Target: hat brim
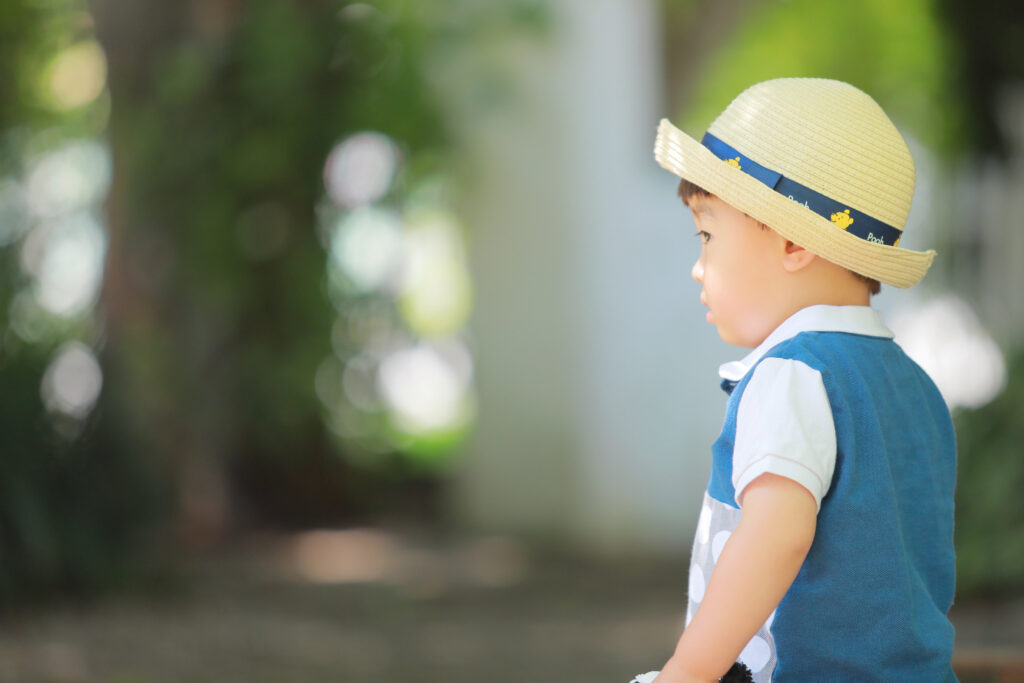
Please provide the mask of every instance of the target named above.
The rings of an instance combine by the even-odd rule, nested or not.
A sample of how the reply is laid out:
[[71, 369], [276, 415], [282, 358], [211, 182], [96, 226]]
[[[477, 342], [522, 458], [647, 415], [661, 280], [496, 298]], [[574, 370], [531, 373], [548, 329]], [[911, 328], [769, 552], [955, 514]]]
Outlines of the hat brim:
[[665, 118], [659, 124], [655, 146], [655, 158], [662, 167], [682, 178], [694, 183], [739, 210], [767, 225], [784, 237], [829, 261], [860, 274], [900, 288], [906, 288], [918, 283], [929, 269], [935, 255], [933, 250], [922, 252], [870, 242], [845, 231], [801, 204], [787, 198], [748, 174], [724, 162], [698, 141], [678, 129]]

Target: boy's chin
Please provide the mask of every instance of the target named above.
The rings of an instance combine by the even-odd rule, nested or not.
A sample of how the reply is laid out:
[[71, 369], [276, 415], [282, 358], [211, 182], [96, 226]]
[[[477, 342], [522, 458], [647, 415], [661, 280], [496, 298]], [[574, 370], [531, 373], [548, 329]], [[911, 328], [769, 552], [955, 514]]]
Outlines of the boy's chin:
[[760, 342], [755, 342], [736, 332], [730, 329], [714, 323], [711, 324], [715, 324], [716, 328], [721, 339], [726, 343], [730, 345], [742, 348], [751, 349], [757, 347]]

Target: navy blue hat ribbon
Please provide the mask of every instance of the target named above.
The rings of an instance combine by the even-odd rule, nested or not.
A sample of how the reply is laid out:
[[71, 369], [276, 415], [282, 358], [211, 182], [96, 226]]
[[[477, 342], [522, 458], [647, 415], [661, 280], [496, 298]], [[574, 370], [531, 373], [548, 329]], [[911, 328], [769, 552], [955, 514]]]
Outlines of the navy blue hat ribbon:
[[710, 133], [704, 133], [701, 143], [719, 158], [743, 171], [782, 195], [803, 205], [848, 232], [867, 241], [893, 246], [897, 246], [902, 235], [902, 231], [855, 209], [842, 204], [755, 162], [733, 148]]

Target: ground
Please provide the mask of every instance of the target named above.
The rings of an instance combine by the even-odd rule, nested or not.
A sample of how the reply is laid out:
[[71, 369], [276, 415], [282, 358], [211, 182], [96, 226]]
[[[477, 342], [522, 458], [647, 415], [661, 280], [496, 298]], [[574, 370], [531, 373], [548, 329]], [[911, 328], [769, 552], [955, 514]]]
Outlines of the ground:
[[[685, 558], [608, 558], [548, 552], [507, 539], [413, 540], [398, 534], [349, 530], [264, 539], [188, 562], [182, 572], [184, 589], [161, 593], [121, 594], [87, 605], [62, 603], [6, 617], [0, 625], [0, 681], [141, 683], [199, 681], [263, 683], [296, 681], [393, 682], [403, 681], [594, 682], [626, 683], [634, 674], [658, 668], [672, 650], [685, 607]], [[954, 610], [963, 681], [1024, 681], [1024, 667], [1014, 668], [1024, 650], [1024, 600], [958, 605]], [[1002, 679], [983, 671], [986, 661], [1010, 661]]]

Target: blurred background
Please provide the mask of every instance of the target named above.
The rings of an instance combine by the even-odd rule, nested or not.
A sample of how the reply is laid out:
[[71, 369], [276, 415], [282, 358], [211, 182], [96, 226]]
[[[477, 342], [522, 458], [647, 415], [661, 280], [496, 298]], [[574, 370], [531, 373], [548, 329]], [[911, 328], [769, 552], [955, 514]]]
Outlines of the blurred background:
[[1024, 229], [1024, 5], [993, 0], [476, 0], [181, 0], [4, 0], [0, 13], [0, 681], [622, 681], [665, 662], [683, 624], [687, 554], [724, 404], [716, 366], [740, 355], [704, 323], [689, 269], [699, 250], [690, 218], [675, 196], [676, 179], [652, 161], [655, 125], [665, 115], [695, 136], [744, 87], [773, 76], [819, 76], [845, 79], [872, 94], [908, 137], [919, 171], [905, 246], [940, 252], [928, 279], [912, 291], [885, 289], [876, 301], [901, 343], [935, 378], [954, 413], [959, 437], [957, 666], [963, 680], [1024, 680]]

